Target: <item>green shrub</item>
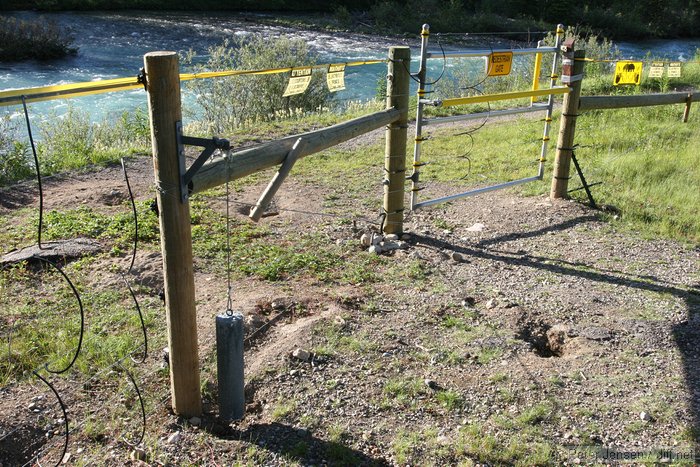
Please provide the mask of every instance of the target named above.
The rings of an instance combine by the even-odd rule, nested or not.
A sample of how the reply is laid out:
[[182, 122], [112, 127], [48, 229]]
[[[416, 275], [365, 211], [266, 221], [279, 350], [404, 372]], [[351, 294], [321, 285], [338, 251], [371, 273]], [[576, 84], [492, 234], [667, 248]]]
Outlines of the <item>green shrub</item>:
[[[186, 84], [197, 95], [197, 102], [202, 111], [201, 118], [210, 131], [220, 134], [242, 126], [249, 126], [258, 122], [266, 122], [300, 116], [325, 109], [331, 102], [331, 95], [325, 84], [325, 75], [315, 69], [308, 89], [302, 94], [286, 97], [282, 97], [289, 78], [289, 73], [257, 75], [243, 75], [212, 79], [192, 80]], [[256, 35], [233, 41], [225, 40], [223, 44], [209, 49], [209, 57], [205, 65], [194, 65], [194, 71], [253, 70], [308, 66], [316, 64], [317, 60], [303, 40], [283, 38], [272, 39]], [[195, 59], [195, 54], [190, 52], [183, 62], [192, 65]]]
[[0, 61], [16, 61], [30, 59], [38, 59], [43, 60], [59, 58], [76, 53], [77, 49], [72, 46], [73, 39], [63, 30], [58, 27], [55, 23], [41, 19], [34, 21], [26, 21], [15, 18], [0, 16]]
[[113, 122], [106, 120], [99, 123], [92, 122], [88, 113], [69, 106], [67, 113], [59, 117], [53, 113], [40, 127], [40, 141], [38, 145], [42, 173], [49, 174], [83, 167], [90, 164], [116, 162], [124, 155], [149, 151], [150, 132], [145, 112], [138, 109], [132, 113], [124, 112]]
[[33, 173], [29, 157], [30, 157], [28, 145], [20, 141], [18, 125], [10, 119], [10, 115], [6, 115], [0, 118], [0, 186], [4, 186], [27, 177]]

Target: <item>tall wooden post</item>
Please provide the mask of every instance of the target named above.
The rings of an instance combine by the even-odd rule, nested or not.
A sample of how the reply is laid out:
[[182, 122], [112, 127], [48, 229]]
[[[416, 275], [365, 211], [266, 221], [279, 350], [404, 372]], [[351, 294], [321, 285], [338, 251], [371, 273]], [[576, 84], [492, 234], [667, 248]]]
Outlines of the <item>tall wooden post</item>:
[[571, 91], [563, 97], [562, 112], [551, 186], [550, 198], [568, 198], [568, 183], [570, 176], [570, 166], [575, 134], [576, 122], [579, 110], [579, 103], [584, 66], [585, 50], [573, 51], [573, 41], [566, 41], [563, 46], [564, 52], [564, 59], [562, 65], [562, 82], [571, 87]]
[[157, 198], [160, 215], [161, 246], [164, 272], [164, 287], [168, 333], [172, 405], [174, 412], [185, 417], [200, 416], [202, 411], [200, 381], [191, 233], [189, 203], [181, 201], [180, 186], [180, 168], [176, 134], [176, 123], [181, 121], [181, 107], [178, 56], [176, 52], [154, 52], [144, 55], [148, 97]]
[[386, 104], [388, 109], [395, 108], [401, 112], [400, 117], [388, 126], [386, 132], [384, 196], [383, 206], [385, 215], [383, 233], [388, 234], [399, 234], [403, 232], [404, 200], [406, 169], [406, 157], [410, 71], [410, 47], [391, 47], [389, 51], [389, 59], [387, 79], [387, 95]]

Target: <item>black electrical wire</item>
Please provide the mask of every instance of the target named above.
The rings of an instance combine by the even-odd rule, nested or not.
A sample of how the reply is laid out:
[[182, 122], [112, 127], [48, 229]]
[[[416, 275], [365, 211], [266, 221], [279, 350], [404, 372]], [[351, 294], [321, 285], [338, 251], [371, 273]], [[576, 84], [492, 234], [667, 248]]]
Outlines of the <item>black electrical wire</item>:
[[21, 97], [24, 111], [27, 129], [31, 147], [34, 159], [37, 178], [39, 193], [39, 218], [37, 242], [40, 250], [42, 249], [41, 239], [42, 235], [43, 213], [43, 188], [39, 162], [31, 128], [31, 126], [24, 94]]
[[136, 257], [138, 241], [138, 216], [134, 197], [132, 189], [129, 180], [126, 167], [125, 165], [124, 158], [120, 159], [125, 181], [128, 191], [130, 197], [130, 201], [132, 209], [134, 221], [134, 231], [133, 246], [132, 257], [130, 265], [127, 271], [128, 274], [132, 271], [135, 261]]
[[123, 436], [122, 438], [125, 443], [133, 447], [140, 445], [143, 441], [145, 434], [147, 421], [146, 412], [144, 401], [141, 392], [137, 383], [131, 372], [119, 363], [119, 367], [125, 371], [135, 390], [140, 404], [141, 409], [142, 421], [142, 428], [140, 436], [137, 442], [133, 443], [127, 440]]
[[148, 354], [148, 338], [147, 331], [142, 311], [140, 305], [136, 296], [126, 277], [122, 274], [122, 278], [131, 295], [132, 298], [139, 317], [143, 335], [144, 343], [144, 349], [142, 358], [138, 361], [132, 357], [132, 361], [139, 363], [143, 363], [146, 361]]
[[[69, 425], [66, 407], [58, 392], [53, 385], [41, 376], [38, 372], [34, 371], [33, 374], [49, 387], [56, 397], [60, 405], [63, 415], [65, 434], [63, 450], [56, 463], [54, 467], [57, 467], [61, 464], [66, 453], [68, 448], [69, 438]], [[37, 464], [41, 466], [41, 465], [37, 455]], [[48, 368], [46, 368], [49, 372]]]
[[84, 336], [85, 317], [83, 304], [79, 293], [73, 283], [64, 271], [55, 263], [45, 258], [35, 255], [32, 258], [42, 261], [50, 265], [60, 273], [71, 288], [79, 306], [81, 322], [79, 337], [79, 341], [72, 359], [70, 363], [62, 370], [50, 370], [46, 364], [46, 370], [51, 373], [56, 374], [62, 374], [69, 370], [75, 363], [80, 353]]

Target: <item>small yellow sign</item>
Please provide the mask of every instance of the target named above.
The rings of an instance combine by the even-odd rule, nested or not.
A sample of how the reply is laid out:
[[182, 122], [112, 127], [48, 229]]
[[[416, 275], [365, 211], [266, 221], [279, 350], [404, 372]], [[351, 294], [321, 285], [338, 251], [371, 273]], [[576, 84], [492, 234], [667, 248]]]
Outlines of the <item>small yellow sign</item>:
[[286, 97], [304, 93], [307, 89], [311, 81], [312, 74], [312, 70], [310, 67], [291, 69], [291, 75], [283, 96]]
[[510, 74], [513, 58], [513, 52], [494, 52], [488, 56], [487, 67], [486, 72], [488, 76], [504, 76]]
[[331, 64], [328, 68], [327, 75], [327, 85], [330, 92], [340, 91], [345, 89], [344, 75], [345, 65], [343, 64], [335, 65]]
[[616, 64], [615, 74], [613, 83], [615, 86], [620, 85], [639, 85], [641, 81], [643, 62], [623, 61], [618, 61]]
[[652, 62], [649, 72], [649, 78], [662, 78], [664, 73], [665, 67], [665, 66], [664, 62]]
[[680, 78], [681, 76], [681, 62], [672, 62], [669, 64], [668, 73], [668, 77], [671, 78]]

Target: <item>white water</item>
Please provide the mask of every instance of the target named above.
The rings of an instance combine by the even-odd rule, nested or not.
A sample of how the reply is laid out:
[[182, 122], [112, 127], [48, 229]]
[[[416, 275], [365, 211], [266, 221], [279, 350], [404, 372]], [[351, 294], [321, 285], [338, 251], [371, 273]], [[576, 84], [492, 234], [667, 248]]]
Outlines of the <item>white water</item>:
[[[206, 60], [208, 48], [221, 43], [225, 38], [255, 33], [273, 37], [288, 36], [305, 40], [323, 63], [384, 58], [391, 45], [411, 45], [414, 59], [419, 55], [418, 35], [411, 41], [347, 33], [335, 34], [259, 24], [260, 15], [241, 13], [184, 13], [146, 12], [136, 13], [91, 12], [87, 13], [59, 13], [42, 15], [45, 20], [52, 21], [72, 32], [79, 51], [76, 56], [49, 62], [0, 63], [0, 90], [100, 80], [121, 77], [136, 76], [141, 68], [144, 53], [155, 50], [173, 50], [184, 54], [190, 49], [195, 51], [201, 60]], [[146, 98], [143, 90], [133, 90], [31, 104], [30, 109], [33, 118], [45, 119], [53, 115], [61, 115], [71, 105], [89, 111], [93, 120], [101, 120], [138, 107], [146, 109]], [[655, 57], [673, 60], [686, 60], [693, 57], [696, 49], [700, 47], [700, 39], [678, 41], [668, 40], [617, 44], [625, 58], [644, 58], [649, 52]], [[346, 90], [337, 94], [339, 99], [365, 100], [374, 97], [377, 81], [386, 69], [385, 64], [346, 68]], [[0, 112], [10, 112], [19, 117], [19, 106], [0, 108]], [[12, 14], [27, 19], [35, 19], [40, 15], [30, 12]], [[437, 75], [442, 64], [433, 62], [435, 69], [433, 75]], [[501, 46], [493, 42], [487, 42], [487, 46]], [[192, 101], [185, 98], [186, 105]]]

